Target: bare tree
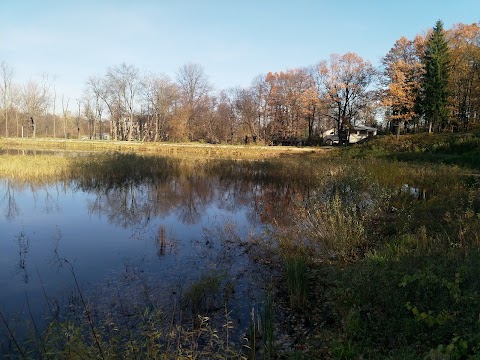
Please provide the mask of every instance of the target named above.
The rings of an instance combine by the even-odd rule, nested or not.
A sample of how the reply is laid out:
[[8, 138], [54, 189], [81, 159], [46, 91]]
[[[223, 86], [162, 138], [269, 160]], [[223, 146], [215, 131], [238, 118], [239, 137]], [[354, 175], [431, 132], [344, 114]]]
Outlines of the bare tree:
[[69, 103], [70, 98], [65, 99], [65, 97], [62, 93], [62, 111], [63, 117], [64, 133], [64, 137], [66, 140], [67, 136], [67, 119]]
[[56, 89], [54, 85], [53, 87], [54, 96], [53, 99], [53, 114], [52, 112], [53, 118], [53, 138], [56, 138]]
[[241, 89], [237, 88], [232, 88], [220, 92], [220, 93], [216, 99], [214, 116], [212, 116], [211, 127], [212, 127], [211, 132], [212, 132], [211, 139], [214, 141], [221, 141], [229, 143], [239, 142], [242, 138], [241, 130], [243, 126], [242, 117], [245, 113], [239, 112], [237, 101], [239, 93], [241, 93]]
[[1, 79], [0, 90], [2, 94], [2, 98], [4, 111], [5, 127], [5, 137], [8, 137], [8, 113], [12, 98], [11, 93], [12, 83], [14, 72], [13, 68], [4, 61], [0, 62], [0, 73]]
[[178, 87], [171, 81], [169, 77], [163, 74], [158, 75], [154, 74], [151, 74], [145, 77], [143, 89], [144, 93], [144, 98], [147, 108], [153, 112], [153, 135], [152, 140], [156, 142], [160, 139], [168, 140], [167, 123], [169, 116], [174, 110], [174, 106], [178, 96]]
[[81, 102], [83, 106], [83, 111], [84, 115], [87, 120], [89, 138], [94, 140], [95, 136], [95, 119], [93, 107], [92, 103], [92, 99], [89, 97], [84, 93], [82, 97]]
[[269, 92], [270, 90], [268, 85], [266, 81], [266, 75], [258, 75], [253, 79], [252, 84], [250, 90], [252, 94], [254, 100], [256, 104], [257, 112], [257, 121], [256, 126], [258, 130], [256, 132], [260, 138], [264, 138], [263, 139], [266, 144], [267, 138], [266, 131], [268, 123], [267, 112]]
[[76, 119], [77, 135], [77, 139], [80, 139], [80, 134], [81, 116], [81, 105], [82, 103], [80, 99], [76, 99], [77, 104], [78, 108], [77, 115], [75, 119]]
[[22, 105], [24, 113], [28, 116], [28, 122], [32, 132], [32, 137], [35, 138], [37, 126], [37, 122], [40, 116], [44, 115], [48, 107], [49, 99], [49, 85], [48, 76], [44, 76], [40, 84], [31, 80], [24, 85], [22, 91]]
[[11, 110], [15, 115], [15, 132], [17, 138], [19, 135], [20, 128], [19, 117], [22, 106], [22, 87], [21, 85], [16, 83], [12, 83], [12, 85], [10, 89], [10, 102], [9, 100]]
[[177, 80], [182, 98], [182, 102], [186, 115], [186, 129], [190, 140], [194, 140], [194, 128], [196, 123], [200, 121], [200, 115], [203, 103], [208, 97], [208, 95], [211, 90], [211, 86], [202, 66], [194, 63], [191, 63], [181, 66], [177, 73]]
[[[84, 109], [84, 114], [88, 120], [88, 123], [90, 131], [90, 138], [97, 138], [97, 130], [98, 132], [98, 137], [102, 139], [102, 115], [104, 108], [104, 102], [101, 97], [101, 95], [97, 87], [93, 86], [87, 86], [82, 96], [82, 101]], [[95, 85], [95, 80], [92, 79], [92, 80]]]
[[137, 105], [137, 97], [140, 96], [142, 83], [140, 78], [138, 69], [132, 65], [128, 65], [123, 62], [120, 66], [108, 68], [106, 76], [109, 90], [114, 99], [117, 99], [124, 113], [124, 119], [122, 129], [122, 139], [131, 140], [136, 126], [135, 121], [135, 113]]
[[348, 53], [343, 55], [331, 54], [329, 61], [322, 61], [317, 66], [316, 80], [320, 96], [329, 104], [330, 113], [325, 114], [334, 120], [338, 131], [341, 136], [339, 137], [342, 144], [346, 141], [345, 136], [352, 122], [359, 113], [363, 109], [368, 105], [371, 98], [370, 87], [373, 83], [376, 73], [370, 62], [364, 60], [355, 53]]
[[259, 136], [258, 121], [258, 103], [255, 98], [255, 94], [251, 89], [247, 89], [235, 88], [233, 98], [234, 110], [236, 115], [244, 130], [247, 142], [249, 138], [254, 142], [257, 142]]
[[103, 111], [102, 103], [106, 106], [109, 112], [110, 116], [110, 134], [113, 140], [117, 140], [117, 130], [119, 123], [120, 112], [118, 99], [115, 96], [111, 90], [109, 85], [107, 79], [97, 76], [93, 76], [88, 79], [87, 84], [87, 91], [90, 91], [97, 100], [98, 98], [98, 108], [102, 109], [99, 114], [100, 118]]

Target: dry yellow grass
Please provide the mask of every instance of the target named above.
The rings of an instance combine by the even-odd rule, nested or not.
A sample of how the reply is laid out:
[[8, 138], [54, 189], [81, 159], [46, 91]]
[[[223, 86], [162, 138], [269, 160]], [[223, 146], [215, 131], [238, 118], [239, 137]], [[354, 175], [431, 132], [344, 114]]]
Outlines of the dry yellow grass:
[[328, 150], [324, 148], [312, 147], [293, 147], [271, 146], [245, 145], [218, 145], [195, 143], [151, 143], [118, 141], [47, 139], [23, 139], [0, 139], [0, 149], [20, 149], [53, 150], [78, 151], [109, 151], [132, 152], [175, 156], [182, 157], [220, 158], [239, 159], [257, 159], [274, 157], [292, 154], [325, 154]]
[[[329, 151], [321, 148], [310, 148], [226, 145], [190, 144], [151, 143], [75, 140], [28, 139], [0, 139], [0, 178], [8, 178], [23, 182], [27, 181], [37, 183], [71, 179], [77, 177], [81, 167], [83, 172], [87, 168], [96, 173], [100, 170], [122, 174], [130, 168], [132, 164], [128, 164], [129, 158], [110, 156], [114, 154], [133, 155], [164, 158], [169, 157], [179, 160], [187, 160], [183, 163], [183, 171], [192, 166], [191, 160], [204, 162], [210, 159], [241, 160], [252, 161], [266, 159], [280, 159], [287, 162], [284, 170], [290, 174], [292, 170], [309, 157], [319, 157]], [[104, 162], [106, 158], [111, 163], [106, 168]], [[139, 160], [131, 160], [138, 165]], [[86, 158], [83, 154], [91, 155]]]
[[67, 157], [43, 155], [32, 156], [16, 155], [0, 155], [0, 177], [7, 177], [11, 179], [23, 181], [25, 180], [61, 178], [65, 177], [72, 162], [73, 158]]

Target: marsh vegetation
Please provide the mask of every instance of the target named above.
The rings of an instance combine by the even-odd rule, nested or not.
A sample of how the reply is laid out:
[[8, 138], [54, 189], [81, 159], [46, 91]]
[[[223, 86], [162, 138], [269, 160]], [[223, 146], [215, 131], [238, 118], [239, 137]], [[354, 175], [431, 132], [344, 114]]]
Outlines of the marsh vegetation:
[[[137, 257], [102, 258], [114, 272], [82, 263], [81, 253], [93, 260], [92, 253], [107, 254], [128, 243], [116, 232], [116, 243], [101, 240], [114, 235], [90, 233], [85, 225], [75, 228], [86, 235], [68, 241], [72, 233], [65, 228], [47, 232], [50, 254], [62, 264], [61, 278], [71, 284], [63, 289], [69, 295], [54, 299], [47, 281], [48, 267], [39, 267], [38, 275], [30, 263], [41, 231], [33, 232], [29, 226], [11, 231], [1, 246], [15, 250], [17, 281], [26, 275], [43, 290], [27, 294], [30, 305], [23, 308], [24, 319], [15, 322], [14, 311], [2, 310], [2, 353], [16, 358], [301, 358], [465, 358], [478, 356], [480, 337], [478, 318], [480, 311], [478, 269], [479, 260], [480, 196], [476, 162], [443, 165], [438, 159], [456, 146], [459, 152], [476, 150], [478, 139], [473, 135], [467, 139], [436, 137], [424, 138], [414, 151], [419, 137], [408, 137], [400, 142], [388, 137], [359, 147], [322, 154], [317, 152], [240, 158], [169, 157], [135, 153], [102, 153], [67, 155], [1, 155], [3, 228], [24, 214], [20, 195], [28, 189], [42, 206], [63, 193], [70, 197], [86, 194], [90, 217], [96, 216], [129, 231], [128, 239], [142, 243], [145, 252], [139, 252]], [[46, 304], [47, 312], [38, 317], [32, 299]], [[94, 277], [84, 275], [90, 266], [96, 268]], [[136, 250], [131, 245], [125, 246], [130, 255]], [[66, 243], [82, 243], [70, 249]], [[166, 221], [175, 216], [178, 222]]]

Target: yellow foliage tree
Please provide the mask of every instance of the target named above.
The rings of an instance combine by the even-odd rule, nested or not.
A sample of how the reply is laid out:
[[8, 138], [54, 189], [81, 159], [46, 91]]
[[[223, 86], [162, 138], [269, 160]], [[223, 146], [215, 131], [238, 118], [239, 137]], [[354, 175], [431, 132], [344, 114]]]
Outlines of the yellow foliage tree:
[[389, 116], [391, 120], [395, 125], [398, 137], [402, 125], [407, 126], [415, 120], [418, 116], [416, 109], [421, 85], [421, 78], [424, 71], [421, 61], [422, 46], [424, 42], [422, 38], [418, 36], [413, 42], [402, 36], [395, 44], [392, 48], [382, 60], [383, 68], [383, 79], [385, 87], [382, 96], [382, 105], [389, 109]]

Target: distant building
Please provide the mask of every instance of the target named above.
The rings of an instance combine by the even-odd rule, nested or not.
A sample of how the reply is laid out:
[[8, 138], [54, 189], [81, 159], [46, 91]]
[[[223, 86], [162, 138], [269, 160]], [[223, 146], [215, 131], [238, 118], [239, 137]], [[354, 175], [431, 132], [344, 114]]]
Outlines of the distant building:
[[[363, 125], [356, 125], [349, 128], [347, 135], [348, 143], [353, 144], [374, 136], [377, 134], [377, 129], [375, 128]], [[338, 132], [333, 128], [324, 132], [323, 140], [324, 144], [328, 145], [332, 145], [339, 144], [339, 139]]]

